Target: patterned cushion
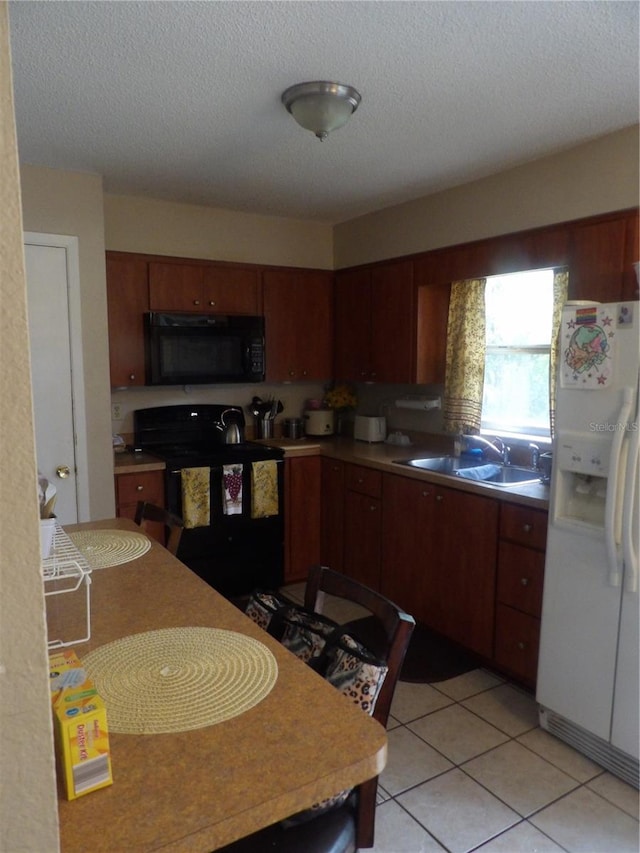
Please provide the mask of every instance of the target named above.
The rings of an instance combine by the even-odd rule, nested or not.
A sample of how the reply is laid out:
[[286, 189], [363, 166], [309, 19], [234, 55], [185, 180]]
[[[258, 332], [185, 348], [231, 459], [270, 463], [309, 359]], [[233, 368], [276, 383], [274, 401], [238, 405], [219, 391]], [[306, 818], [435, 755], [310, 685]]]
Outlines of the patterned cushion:
[[367, 713], [372, 716], [375, 707], [375, 703], [389, 668], [374, 656], [359, 642], [347, 633], [342, 633], [330, 646], [327, 651], [328, 663], [323, 676], [339, 690]]
[[335, 622], [319, 614], [309, 612], [299, 608], [290, 608], [283, 614], [283, 621], [284, 629], [280, 639], [281, 643], [304, 662], [309, 663], [318, 659], [323, 651], [328, 640], [339, 627]]
[[281, 631], [280, 616], [283, 611], [292, 606], [292, 602], [272, 592], [256, 590], [252, 593], [245, 609], [245, 614], [266, 631], [270, 633]]

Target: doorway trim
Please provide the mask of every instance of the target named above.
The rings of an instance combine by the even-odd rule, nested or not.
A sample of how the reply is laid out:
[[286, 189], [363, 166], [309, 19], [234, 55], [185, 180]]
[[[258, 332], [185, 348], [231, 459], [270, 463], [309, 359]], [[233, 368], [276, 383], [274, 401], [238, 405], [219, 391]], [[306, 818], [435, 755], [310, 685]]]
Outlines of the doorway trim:
[[23, 237], [24, 245], [42, 246], [63, 249], [66, 254], [68, 322], [71, 362], [72, 418], [76, 473], [76, 487], [78, 518], [79, 522], [90, 520], [87, 439], [84, 378], [84, 366], [82, 340], [81, 297], [79, 262], [79, 242], [77, 236], [63, 235], [25, 231]]

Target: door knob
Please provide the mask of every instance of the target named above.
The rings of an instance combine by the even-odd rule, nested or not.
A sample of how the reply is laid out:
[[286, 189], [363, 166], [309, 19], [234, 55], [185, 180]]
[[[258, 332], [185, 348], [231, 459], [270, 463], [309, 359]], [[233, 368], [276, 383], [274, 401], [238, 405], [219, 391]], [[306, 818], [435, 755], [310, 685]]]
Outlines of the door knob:
[[68, 466], [64, 465], [61, 465], [56, 468], [56, 475], [60, 478], [64, 479], [69, 477], [71, 472]]

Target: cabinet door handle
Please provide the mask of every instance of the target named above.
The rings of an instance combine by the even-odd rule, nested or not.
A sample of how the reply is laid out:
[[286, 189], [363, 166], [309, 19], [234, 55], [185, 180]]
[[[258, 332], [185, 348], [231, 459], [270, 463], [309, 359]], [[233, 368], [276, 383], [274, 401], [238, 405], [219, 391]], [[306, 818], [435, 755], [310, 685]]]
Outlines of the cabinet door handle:
[[422, 494], [423, 497], [428, 497], [430, 494], [431, 493], [427, 490], [423, 490], [421, 494]]
[[208, 306], [215, 306], [216, 302], [214, 300], [210, 300], [208, 304], [210, 305]]
[[522, 577], [520, 581], [522, 586], [525, 587], [527, 587], [528, 586], [530, 582], [528, 578], [526, 577]]
[[362, 484], [364, 482], [363, 477], [362, 479], [361, 477], [357, 479], [358, 484]]
[[528, 523], [524, 523], [522, 528], [525, 533], [529, 533], [531, 532], [533, 528], [532, 524]]
[[142, 484], [141, 486], [140, 484], [136, 486], [136, 490], [139, 492], [143, 491], [144, 488]]
[[443, 495], [439, 494], [438, 493], [435, 497], [435, 500], [439, 502], [442, 502], [443, 500]]
[[378, 508], [377, 507], [376, 505], [370, 505], [370, 511], [374, 511]]
[[526, 647], [526, 643], [522, 641], [518, 641], [517, 646], [518, 649], [520, 650], [524, 650]]
[[197, 306], [200, 305], [200, 300], [196, 300], [198, 299], [194, 300], [193, 299], [193, 304]]
[[295, 377], [295, 372], [294, 370], [290, 370], [289, 372], [289, 376], [293, 377], [294, 375]]
[[132, 373], [129, 375], [129, 379], [131, 380], [134, 380], [136, 378], [134, 373]]

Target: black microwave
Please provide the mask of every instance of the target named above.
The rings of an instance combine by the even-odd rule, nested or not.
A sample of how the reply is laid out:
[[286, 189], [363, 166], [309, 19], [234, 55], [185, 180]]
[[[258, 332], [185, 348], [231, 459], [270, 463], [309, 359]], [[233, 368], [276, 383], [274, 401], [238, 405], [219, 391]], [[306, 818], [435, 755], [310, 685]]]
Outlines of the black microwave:
[[265, 377], [265, 361], [264, 318], [259, 316], [175, 314], [148, 312], [145, 316], [146, 385], [178, 385], [263, 382]]

